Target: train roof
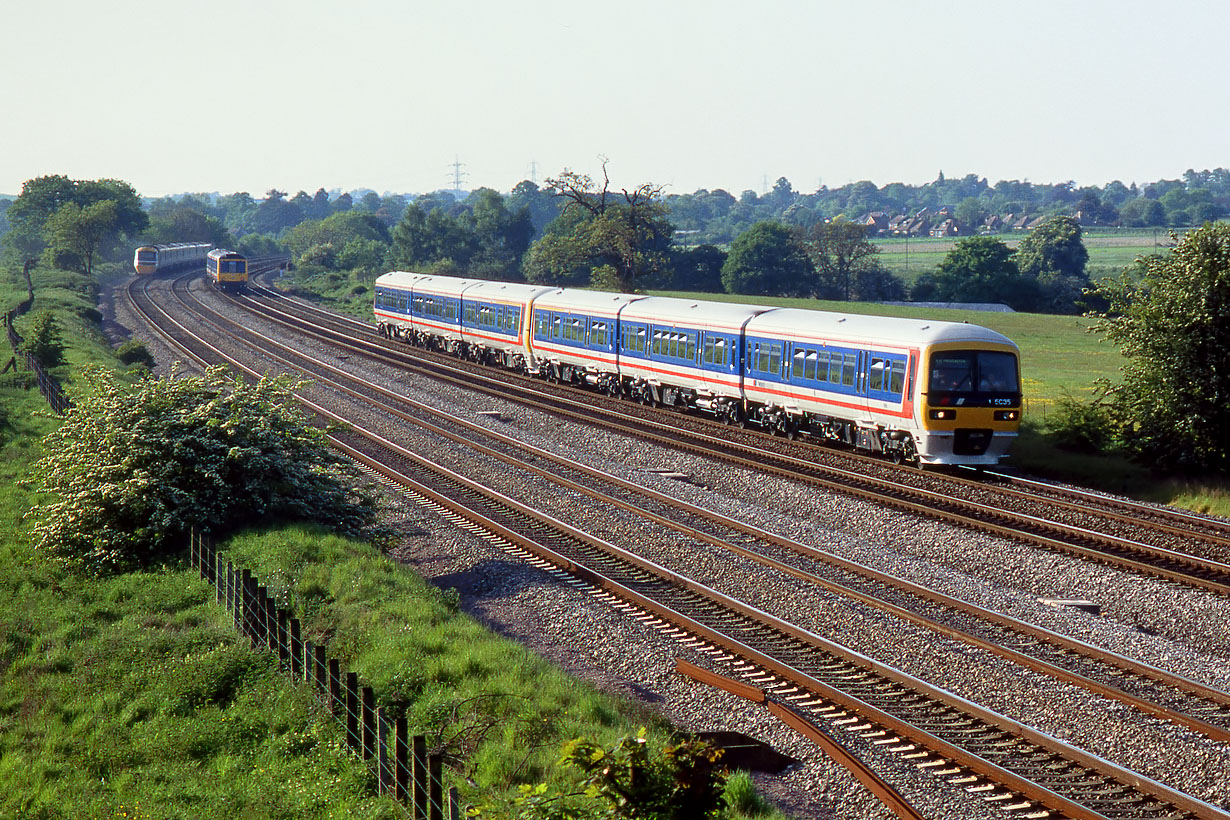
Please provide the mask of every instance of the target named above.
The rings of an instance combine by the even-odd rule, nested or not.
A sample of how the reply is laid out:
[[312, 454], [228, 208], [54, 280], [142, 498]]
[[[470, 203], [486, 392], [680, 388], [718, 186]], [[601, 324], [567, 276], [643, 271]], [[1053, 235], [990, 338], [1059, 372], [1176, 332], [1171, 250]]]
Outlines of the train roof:
[[374, 283], [378, 286], [383, 286], [409, 288], [413, 282], [425, 278], [429, 278], [429, 274], [407, 271], [393, 271], [380, 275]]
[[621, 315], [622, 320], [655, 322], [738, 331], [752, 318], [772, 308], [761, 306], [670, 297], [648, 297], [627, 308]]
[[624, 305], [648, 298], [640, 295], [568, 288], [562, 289], [556, 288], [538, 298], [535, 302], [534, 309], [547, 309], [561, 311], [568, 311], [607, 316], [615, 316]]
[[1015, 343], [1002, 334], [979, 325], [922, 319], [818, 311], [794, 308], [778, 308], [759, 314], [747, 324], [748, 334], [855, 341], [864, 342], [874, 341], [907, 345], [922, 345], [947, 342], [993, 343], [1016, 347]]
[[241, 259], [245, 258], [244, 255], [238, 252], [227, 249], [218, 248], [209, 252], [208, 256], [216, 260], [219, 259]]
[[212, 243], [204, 242], [199, 243], [193, 242], [185, 242], [181, 243], [167, 243], [144, 245], [137, 247], [136, 250], [167, 250], [189, 248], [213, 248]]
[[449, 276], [429, 275], [422, 275], [414, 279], [411, 286], [414, 293], [422, 292], [450, 297], [460, 297], [462, 293], [472, 286], [484, 281], [480, 280]]
[[476, 283], [464, 290], [464, 298], [468, 300], [487, 300], [523, 303], [528, 300], [549, 292], [554, 289], [549, 286], [536, 285], [503, 281], [491, 281], [483, 280]]

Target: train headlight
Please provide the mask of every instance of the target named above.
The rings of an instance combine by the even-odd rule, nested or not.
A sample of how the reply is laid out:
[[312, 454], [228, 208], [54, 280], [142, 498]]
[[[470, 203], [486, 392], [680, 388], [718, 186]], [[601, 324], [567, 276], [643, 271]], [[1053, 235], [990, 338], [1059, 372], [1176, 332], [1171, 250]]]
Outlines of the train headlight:
[[997, 410], [994, 414], [994, 419], [997, 421], [1015, 421], [1019, 420], [1020, 416], [1019, 410]]
[[929, 418], [935, 420], [954, 420], [956, 417], [956, 409], [931, 409], [929, 412]]

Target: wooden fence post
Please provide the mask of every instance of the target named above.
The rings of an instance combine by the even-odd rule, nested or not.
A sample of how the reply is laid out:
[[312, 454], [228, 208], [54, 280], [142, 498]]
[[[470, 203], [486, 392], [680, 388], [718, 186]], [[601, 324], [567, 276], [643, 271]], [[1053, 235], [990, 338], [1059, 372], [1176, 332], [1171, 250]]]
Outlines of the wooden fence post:
[[425, 736], [417, 735], [413, 737], [412, 745], [413, 815], [417, 820], [425, 820], [428, 812], [428, 796]]
[[369, 760], [374, 756], [376, 741], [376, 714], [374, 706], [374, 689], [364, 686], [361, 691], [362, 705], [362, 756], [364, 760]]
[[340, 663], [337, 659], [328, 659], [328, 683], [329, 695], [328, 699], [331, 712], [336, 718], [344, 706], [343, 702]]
[[384, 707], [378, 707], [376, 714], [377, 738], [377, 755], [378, 787], [380, 794], [388, 795], [395, 790], [395, 782], [391, 768], [390, 741], [390, 724], [386, 717]]
[[277, 650], [279, 621], [278, 620], [278, 611], [276, 603], [272, 597], [267, 594], [264, 600], [264, 613], [266, 628], [266, 644], [268, 649], [272, 652]]
[[357, 673], [348, 670], [346, 674], [345, 708], [348, 744], [353, 751], [360, 751], [359, 718], [359, 699]]
[[301, 628], [300, 621], [296, 618], [290, 618], [290, 639], [289, 643], [291, 680], [297, 681], [302, 678], [303, 656], [303, 649], [301, 637]]
[[316, 687], [318, 691], [322, 695], [328, 691], [327, 659], [326, 648], [321, 645], [316, 645], [314, 649], [313, 676]]
[[252, 592], [253, 580], [250, 569], [244, 568], [241, 573], [241, 588], [240, 593], [242, 605], [242, 633], [253, 645], [255, 635], [253, 613], [253, 596]]
[[280, 664], [285, 668], [289, 656], [288, 625], [288, 613], [280, 607], [277, 611], [277, 650]]
[[443, 807], [442, 759], [439, 754], [428, 755], [428, 820], [443, 820]]
[[460, 820], [461, 812], [460, 798], [459, 793], [456, 787], [450, 787], [448, 790], [448, 807], [447, 812], [448, 820]]
[[409, 740], [408, 733], [408, 722], [406, 717], [403, 713], [395, 718], [394, 729], [394, 747], [395, 799], [401, 802], [406, 802], [410, 794]]

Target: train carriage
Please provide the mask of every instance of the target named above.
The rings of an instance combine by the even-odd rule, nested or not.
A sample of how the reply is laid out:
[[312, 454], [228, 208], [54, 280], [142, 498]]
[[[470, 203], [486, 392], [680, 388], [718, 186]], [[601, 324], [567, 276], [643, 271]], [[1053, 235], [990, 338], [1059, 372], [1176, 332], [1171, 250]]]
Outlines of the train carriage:
[[433, 347], [458, 356], [463, 352], [462, 309], [462, 294], [469, 287], [481, 281], [454, 277], [425, 275], [412, 281], [410, 287], [409, 313], [412, 323], [415, 342], [426, 347]]
[[211, 283], [220, 290], [229, 291], [237, 291], [245, 289], [248, 281], [248, 264], [247, 259], [244, 255], [237, 252], [225, 249], [215, 249], [208, 253], [206, 259], [206, 274]]
[[[931, 463], [997, 464], [1016, 435], [1019, 423], [1020, 389], [1017, 370], [1018, 348], [1004, 336], [976, 325], [778, 308], [756, 317], [747, 325], [744, 391], [748, 416], [767, 427], [790, 434], [800, 429], [898, 459]], [[969, 384], [944, 390], [938, 382], [946, 369], [963, 370]], [[990, 391], [992, 379], [1001, 386]]]
[[630, 395], [645, 402], [672, 406], [695, 407], [715, 413], [720, 418], [732, 422], [741, 419], [742, 393], [742, 365], [744, 358], [744, 328], [752, 318], [770, 309], [758, 306], [651, 296], [630, 306], [621, 314], [622, 338], [620, 372]]
[[419, 279], [426, 278], [425, 274], [402, 271], [394, 271], [379, 276], [375, 282], [374, 312], [380, 331], [384, 336], [413, 339], [413, 323], [410, 311], [410, 304], [412, 293], [412, 284]]
[[532, 333], [530, 341], [534, 372], [540, 372], [550, 379], [559, 381], [594, 384], [608, 392], [616, 392], [620, 386], [618, 363], [620, 314], [629, 305], [646, 297], [636, 295], [571, 289], [555, 289], [534, 299], [532, 306]]
[[531, 305], [537, 297], [552, 292], [556, 288], [497, 281], [480, 281], [462, 290], [461, 332], [465, 355], [474, 360], [501, 364], [514, 369], [529, 369], [530, 353], [530, 338], [532, 331]]

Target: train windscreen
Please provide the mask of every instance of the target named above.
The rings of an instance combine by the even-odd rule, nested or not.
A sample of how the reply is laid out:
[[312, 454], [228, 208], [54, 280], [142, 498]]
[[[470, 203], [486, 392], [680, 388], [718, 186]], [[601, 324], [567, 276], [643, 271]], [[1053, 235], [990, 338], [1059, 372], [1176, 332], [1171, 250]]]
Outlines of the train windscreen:
[[943, 351], [932, 355], [930, 369], [929, 392], [933, 397], [959, 395], [997, 400], [988, 403], [1001, 404], [1003, 398], [1012, 397], [1019, 399], [1020, 386], [1017, 365], [1017, 358], [1013, 353], [994, 351]]

